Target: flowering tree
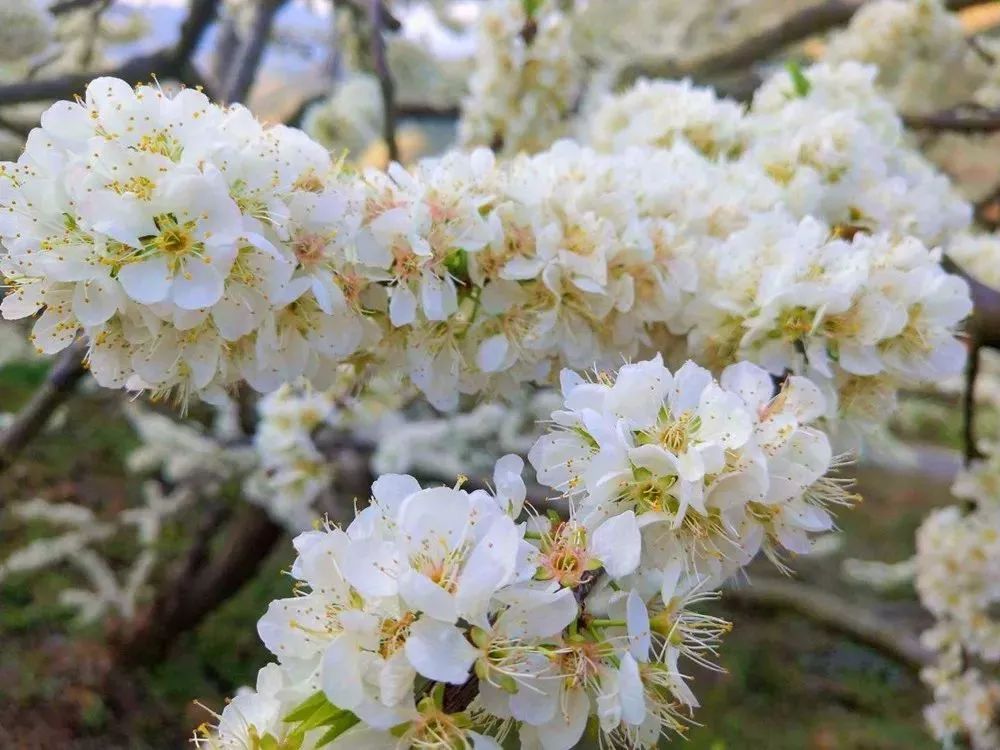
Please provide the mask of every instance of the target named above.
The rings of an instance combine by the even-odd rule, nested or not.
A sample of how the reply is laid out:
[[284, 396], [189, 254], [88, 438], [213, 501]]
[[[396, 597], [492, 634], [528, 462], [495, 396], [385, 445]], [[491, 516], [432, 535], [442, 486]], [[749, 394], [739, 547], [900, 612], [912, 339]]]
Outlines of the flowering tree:
[[[54, 100], [0, 172], [0, 268], [8, 285], [0, 309], [6, 320], [31, 319], [30, 340], [40, 355], [58, 357], [45, 383], [0, 434], [0, 468], [8, 468], [87, 373], [98, 386], [171, 404], [172, 416], [137, 403], [127, 411], [143, 443], [129, 464], [147, 477], [144, 505], [102, 524], [78, 507], [31, 501], [13, 508], [22, 519], [45, 518], [70, 530], [16, 552], [0, 566], [0, 576], [72, 559], [94, 589], [65, 592], [84, 619], [112, 618], [116, 664], [153, 661], [247, 581], [286, 528], [296, 533], [292, 596], [273, 600], [256, 629], [274, 660], [194, 738], [209, 748], [496, 748], [509, 738], [521, 747], [569, 750], [590, 731], [604, 747], [648, 747], [685, 732], [699, 704], [689, 665], [715, 666], [730, 623], [703, 611], [761, 553], [785, 573], [854, 502], [850, 455], [884, 439], [901, 391], [928, 387], [962, 373], [970, 340], [966, 452], [975, 457], [971, 415], [980, 347], [995, 344], [995, 235], [985, 234], [988, 197], [977, 211], [935, 163], [935, 138], [918, 141], [913, 132], [992, 131], [1000, 121], [983, 103], [995, 84], [992, 52], [969, 42], [944, 3], [916, 0], [821, 4], [765, 28], [726, 32], [722, 50], [652, 62], [646, 49], [621, 49], [596, 4], [496, 0], [482, 9], [470, 81], [443, 71], [433, 110], [459, 105], [456, 147], [404, 166], [391, 32], [400, 24], [386, 4], [334, 3], [336, 92], [298, 115], [309, 131], [261, 121], [244, 105], [283, 1], [228, 4], [216, 38], [214, 75], [203, 81], [193, 57], [219, 3], [193, 0], [175, 44], [102, 72], [39, 74], [0, 87], [0, 106]], [[941, 658], [894, 644], [878, 624], [833, 614], [834, 623], [923, 664], [935, 697], [927, 718], [937, 738], [996, 748], [1000, 699], [989, 574], [997, 558], [996, 460], [978, 459], [959, 480], [954, 493], [969, 502], [931, 515], [917, 538], [916, 587], [939, 623], [925, 638]], [[813, 64], [753, 71], [743, 102], [694, 80], [771, 56], [804, 37], [842, 25]], [[156, 576], [159, 529], [182, 512], [190, 517], [191, 547]], [[121, 582], [94, 547], [133, 528], [142, 550]], [[923, 65], [963, 78], [961, 101], [922, 99]], [[18, 61], [44, 51], [55, 22], [37, 6], [22, 4], [39, 39]], [[673, 10], [671, 30], [717, 28], [720, 19]], [[97, 29], [108, 4], [70, 1], [50, 11], [90, 13]], [[388, 166], [365, 165], [367, 148], [381, 137]], [[180, 420], [190, 410], [210, 409], [211, 424]], [[887, 33], [915, 42], [880, 49]], [[235, 489], [247, 505], [222, 502]]]

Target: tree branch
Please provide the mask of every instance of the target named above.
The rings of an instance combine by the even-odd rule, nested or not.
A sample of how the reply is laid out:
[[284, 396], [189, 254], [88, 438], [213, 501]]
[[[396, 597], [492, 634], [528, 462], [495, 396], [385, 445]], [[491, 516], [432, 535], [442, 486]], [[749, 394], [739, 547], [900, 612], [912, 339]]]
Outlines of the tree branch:
[[150, 54], [137, 56], [112, 69], [82, 74], [72, 74], [39, 80], [29, 80], [0, 86], [0, 105], [5, 105], [68, 98], [80, 94], [93, 79], [102, 76], [114, 76], [130, 82], [147, 80], [156, 75], [180, 79], [188, 76], [191, 68], [191, 59], [207, 29], [215, 17], [219, 0], [192, 0], [189, 12], [181, 27], [178, 41], [173, 47], [165, 48]]
[[218, 29], [214, 48], [212, 53], [211, 68], [209, 76], [216, 90], [223, 91], [231, 69], [240, 47], [240, 39], [235, 18], [230, 13], [225, 16]]
[[125, 665], [150, 665], [160, 661], [180, 635], [196, 627], [208, 615], [237, 592], [250, 580], [282, 535], [282, 529], [257, 507], [245, 505], [225, 528], [222, 535], [226, 542], [207, 563], [207, 543], [205, 539], [195, 539], [187, 557], [173, 578], [162, 587], [153, 602], [120, 632], [112, 636], [118, 663]]
[[223, 92], [225, 103], [240, 103], [246, 100], [255, 78], [273, 27], [275, 16], [288, 0], [258, 0], [254, 10], [254, 17], [247, 37], [240, 50], [235, 67], [228, 79]]
[[83, 361], [86, 347], [82, 340], [78, 340], [65, 350], [52, 366], [45, 380], [13, 421], [0, 435], [0, 473], [9, 469], [15, 459], [23, 450], [45, 427], [55, 410], [72, 395], [86, 371]]
[[53, 15], [60, 15], [74, 10], [87, 8], [101, 1], [102, 0], [61, 0], [49, 6], [48, 11]]
[[382, 0], [370, 0], [369, 9], [369, 21], [371, 28], [371, 51], [374, 72], [379, 80], [384, 114], [383, 123], [383, 138], [386, 142], [390, 161], [399, 161], [399, 152], [396, 131], [397, 112], [395, 102], [395, 86], [387, 59], [386, 44], [384, 35], [385, 19], [384, 9]]
[[989, 133], [1000, 130], [1000, 110], [988, 109], [969, 112], [968, 108], [959, 107], [923, 115], [902, 115], [903, 122], [909, 129], [936, 132], [951, 132], [968, 134]]
[[[650, 76], [676, 78], [705, 76], [744, 68], [773, 55], [788, 46], [846, 24], [863, 5], [865, 0], [826, 0], [808, 6], [779, 21], [775, 25], [744, 40], [727, 50], [707, 54], [701, 57], [688, 60], [656, 61], [639, 62], [627, 67], [621, 76], [627, 82], [641, 76]], [[982, 3], [984, 0], [947, 0], [946, 7], [953, 11]]]
[[799, 614], [816, 623], [846, 635], [880, 652], [917, 671], [931, 662], [931, 654], [924, 649], [915, 635], [903, 631], [896, 625], [886, 621], [874, 614], [859, 608], [833, 594], [816, 589], [797, 581], [763, 577], [756, 577], [751, 584], [737, 587], [731, 585], [724, 588], [724, 599], [745, 607], [787, 610]]

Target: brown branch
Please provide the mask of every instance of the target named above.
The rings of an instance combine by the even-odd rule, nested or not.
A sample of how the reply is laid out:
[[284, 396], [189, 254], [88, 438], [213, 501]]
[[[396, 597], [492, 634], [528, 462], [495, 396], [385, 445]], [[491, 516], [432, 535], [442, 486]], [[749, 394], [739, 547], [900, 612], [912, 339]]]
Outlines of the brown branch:
[[235, 67], [227, 82], [223, 92], [224, 100], [228, 103], [240, 103], [246, 100], [255, 78], [273, 27], [275, 16], [288, 0], [258, 0], [254, 10], [254, 15], [247, 38], [242, 45]]
[[861, 643], [865, 644], [917, 671], [931, 662], [931, 654], [924, 649], [916, 636], [868, 611], [862, 609], [839, 597], [796, 581], [756, 576], [750, 584], [743, 586], [727, 586], [724, 590], [724, 599], [745, 607], [787, 610], [801, 615], [818, 624], [844, 634]]
[[951, 132], [967, 134], [990, 133], [1000, 130], [1000, 110], [992, 109], [981, 109], [970, 113], [967, 107], [958, 107], [924, 115], [902, 115], [903, 122], [909, 129], [933, 132]]
[[978, 449], [975, 433], [975, 384], [977, 379], [980, 361], [981, 347], [973, 341], [966, 366], [962, 409], [963, 441], [963, 451], [964, 463], [967, 467], [973, 459], [982, 457]]
[[[182, 634], [195, 628], [254, 577], [260, 565], [283, 536], [283, 529], [269, 518], [264, 510], [245, 502], [217, 535], [216, 530], [229, 512], [226, 508], [213, 510], [202, 521], [203, 528], [196, 531], [186, 556], [143, 612], [112, 635], [117, 663], [124, 665], [151, 665], [162, 659]], [[345, 465], [335, 473], [336, 488], [341, 499], [349, 501], [339, 503], [337, 511], [351, 507], [350, 499], [369, 496], [372, 479], [366, 462], [349, 466], [352, 447], [346, 444], [343, 448]], [[211, 554], [212, 542], [222, 540], [222, 546]], [[331, 459], [340, 463], [340, 454]]]
[[180, 635], [194, 628], [218, 607], [236, 593], [250, 580], [282, 535], [282, 529], [259, 508], [245, 505], [223, 530], [222, 535], [225, 541], [221, 549], [206, 562], [207, 548], [205, 539], [196, 539], [184, 563], [179, 566], [177, 574], [162, 587], [152, 603], [120, 632], [112, 636], [117, 662], [123, 665], [150, 665], [160, 661]]
[[383, 121], [383, 138], [386, 142], [390, 161], [399, 161], [399, 150], [396, 135], [396, 127], [397, 113], [395, 101], [395, 86], [388, 63], [384, 33], [385, 25], [383, 0], [369, 0], [369, 21], [371, 28], [371, 49], [373, 69], [379, 81], [384, 114]]
[[188, 14], [180, 29], [180, 34], [176, 45], [149, 54], [137, 56], [112, 69], [81, 74], [73, 74], [38, 80], [29, 80], [0, 86], [0, 105], [5, 105], [68, 98], [80, 94], [93, 79], [102, 76], [112, 76], [131, 82], [147, 80], [157, 75], [167, 78], [190, 78], [191, 60], [208, 27], [215, 17], [219, 0], [192, 0]]
[[85, 345], [82, 340], [74, 343], [62, 353], [52, 366], [46, 378], [7, 428], [0, 433], [0, 473], [9, 469], [15, 459], [33, 439], [42, 431], [57, 408], [68, 400], [86, 371], [84, 364]]

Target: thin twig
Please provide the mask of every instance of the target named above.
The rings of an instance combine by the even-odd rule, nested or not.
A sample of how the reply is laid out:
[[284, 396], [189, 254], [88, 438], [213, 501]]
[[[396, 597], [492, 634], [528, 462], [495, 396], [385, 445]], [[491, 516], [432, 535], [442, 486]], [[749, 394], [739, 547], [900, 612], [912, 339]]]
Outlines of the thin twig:
[[849, 636], [917, 671], [931, 662], [931, 655], [922, 646], [916, 636], [866, 610], [853, 605], [840, 597], [796, 581], [756, 576], [750, 584], [739, 586], [727, 586], [724, 591], [724, 601], [731, 601], [743, 606], [788, 610], [826, 627]]
[[371, 28], [371, 51], [374, 72], [379, 80], [384, 113], [383, 124], [383, 138], [386, 142], [390, 161], [399, 161], [399, 152], [396, 131], [397, 112], [395, 102], [395, 86], [388, 63], [385, 38], [384, 39], [385, 18], [382, 0], [370, 0], [369, 13], [369, 21]]
[[972, 50], [979, 56], [981, 60], [992, 66], [997, 62], [996, 56], [984, 47], [979, 37], [975, 36], [969, 36], [967, 41]]
[[965, 374], [965, 389], [963, 395], [962, 421], [963, 425], [963, 450], [964, 462], [966, 466], [974, 459], [982, 457], [978, 449], [975, 430], [975, 386], [979, 370], [981, 346], [973, 341], [968, 357]]
[[45, 380], [34, 393], [29, 401], [0, 435], [0, 474], [9, 468], [14, 460], [35, 437], [42, 431], [57, 408], [68, 400], [85, 373], [84, 358], [86, 347], [83, 341], [79, 340], [66, 349], [52, 366]]
[[265, 49], [270, 37], [276, 15], [288, 0], [259, 0], [255, 6], [253, 20], [247, 36], [238, 55], [237, 62], [224, 88], [223, 96], [226, 103], [240, 103], [245, 101], [256, 77]]

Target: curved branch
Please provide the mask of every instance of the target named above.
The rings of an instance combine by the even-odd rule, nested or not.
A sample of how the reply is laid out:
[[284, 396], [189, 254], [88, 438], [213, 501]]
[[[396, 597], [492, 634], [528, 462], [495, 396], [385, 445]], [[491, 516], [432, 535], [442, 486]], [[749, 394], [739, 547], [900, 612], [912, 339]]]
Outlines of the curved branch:
[[730, 585], [724, 589], [724, 601], [732, 601], [742, 606], [787, 610], [799, 614], [816, 623], [849, 636], [917, 671], [931, 662], [931, 654], [924, 649], [915, 635], [901, 630], [898, 626], [862, 609], [835, 595], [792, 580], [758, 577], [747, 585], [738, 587]]
[[70, 398], [86, 371], [84, 360], [86, 346], [82, 340], [78, 340], [63, 352], [51, 368], [45, 380], [9, 426], [0, 433], [0, 474], [8, 469], [16, 458], [32, 440], [42, 431], [57, 408]]

